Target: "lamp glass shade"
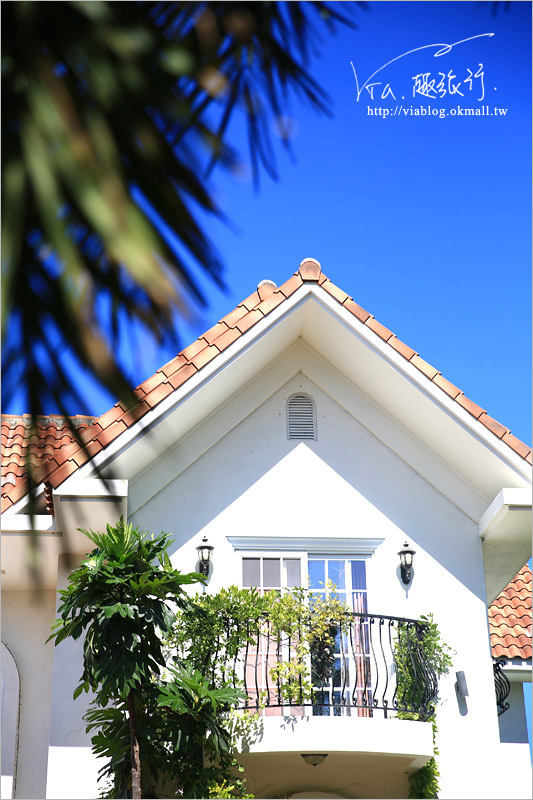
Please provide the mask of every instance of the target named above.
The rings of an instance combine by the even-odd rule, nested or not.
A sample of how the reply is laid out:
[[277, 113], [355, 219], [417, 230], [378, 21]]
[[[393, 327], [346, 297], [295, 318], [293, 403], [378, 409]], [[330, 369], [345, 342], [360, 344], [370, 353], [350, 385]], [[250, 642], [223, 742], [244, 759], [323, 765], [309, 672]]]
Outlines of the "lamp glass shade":
[[413, 557], [416, 551], [410, 548], [408, 542], [406, 541], [402, 550], [398, 554], [400, 557], [400, 562], [403, 567], [411, 567], [413, 562]]
[[214, 548], [211, 545], [207, 544], [207, 539], [204, 544], [204, 542], [199, 546], [197, 548], [198, 555], [199, 561], [204, 563], [209, 562], [211, 558], [211, 554]]

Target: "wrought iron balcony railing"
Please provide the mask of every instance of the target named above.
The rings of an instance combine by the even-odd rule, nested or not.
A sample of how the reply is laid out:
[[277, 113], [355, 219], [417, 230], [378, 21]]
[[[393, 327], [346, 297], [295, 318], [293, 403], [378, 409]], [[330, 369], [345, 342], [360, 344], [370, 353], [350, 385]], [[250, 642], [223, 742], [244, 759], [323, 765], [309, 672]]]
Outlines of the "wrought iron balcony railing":
[[[361, 716], [372, 717], [376, 712], [413, 719], [427, 720], [433, 712], [437, 693], [437, 677], [427, 657], [423, 643], [427, 622], [382, 615], [347, 612], [338, 618], [327, 620], [327, 635], [305, 638], [299, 625], [293, 625], [291, 632], [275, 632], [269, 619], [255, 620], [247, 632], [247, 645], [230, 659], [222, 659], [226, 665], [224, 679], [244, 689], [246, 697], [242, 707], [269, 715]], [[225, 641], [231, 641], [233, 621], [228, 620]], [[219, 646], [217, 657], [224, 656]]]
[[510, 693], [511, 688], [509, 680], [503, 671], [503, 669], [507, 663], [505, 659], [493, 659], [493, 668], [495, 687], [496, 700], [498, 711], [498, 716], [502, 715], [505, 711], [509, 709], [510, 705], [506, 700]]

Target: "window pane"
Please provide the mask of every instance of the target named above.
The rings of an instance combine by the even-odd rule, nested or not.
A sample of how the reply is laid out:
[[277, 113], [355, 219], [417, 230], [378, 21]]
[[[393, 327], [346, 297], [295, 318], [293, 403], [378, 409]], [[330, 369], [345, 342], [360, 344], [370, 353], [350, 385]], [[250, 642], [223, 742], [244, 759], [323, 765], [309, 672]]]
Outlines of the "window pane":
[[254, 587], [260, 587], [260, 558], [243, 558], [243, 587], [247, 588]]
[[352, 581], [352, 590], [366, 590], [366, 576], [365, 561], [351, 561]]
[[328, 692], [323, 690], [314, 692], [314, 703], [317, 705], [313, 705], [313, 716], [329, 716], [330, 713], [329, 708], [329, 702], [330, 700]]
[[263, 561], [263, 587], [281, 588], [280, 569], [280, 559], [265, 558]]
[[361, 613], [367, 613], [367, 592], [353, 592], [353, 608], [354, 612]]
[[345, 561], [334, 561], [330, 560], [328, 563], [328, 579], [339, 589], [345, 589]]
[[324, 588], [325, 580], [325, 564], [324, 560], [309, 560], [308, 564], [309, 570], [309, 588], [314, 589], [319, 589]]
[[300, 559], [284, 559], [284, 565], [286, 572], [286, 582], [287, 588], [299, 587], [301, 583]]
[[346, 606], [346, 600], [347, 600], [345, 592], [334, 592], [329, 595], [329, 596], [332, 600], [337, 601], [342, 604]]
[[342, 716], [342, 710], [341, 706], [342, 700], [342, 696], [340, 691], [334, 691], [333, 694], [333, 706], [334, 704], [333, 715], [336, 716]]

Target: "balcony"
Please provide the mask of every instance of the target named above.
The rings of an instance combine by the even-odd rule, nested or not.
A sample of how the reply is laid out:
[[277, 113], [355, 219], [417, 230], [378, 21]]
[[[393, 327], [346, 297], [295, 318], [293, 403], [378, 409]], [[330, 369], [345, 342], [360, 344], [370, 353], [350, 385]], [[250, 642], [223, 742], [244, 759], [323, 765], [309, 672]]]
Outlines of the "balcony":
[[[238, 755], [256, 797], [296, 796], [333, 797], [406, 797], [408, 790], [407, 775], [423, 766], [433, 754], [431, 723], [427, 721], [433, 711], [437, 693], [437, 678], [422, 647], [428, 623], [418, 620], [343, 611], [337, 618], [329, 618], [322, 627], [322, 636], [307, 638], [307, 647], [302, 646], [305, 638], [299, 619], [282, 631], [267, 617], [248, 623], [245, 649], [225, 660], [226, 674], [222, 677], [245, 691], [242, 707], [258, 717], [252, 735], [242, 739]], [[234, 636], [242, 640], [243, 630], [234, 628], [232, 619], [225, 619], [225, 635], [220, 637], [220, 648]], [[311, 752], [327, 756], [318, 767], [310, 766], [303, 757]]]
[[[426, 657], [422, 644], [427, 622], [388, 616], [345, 612], [340, 618], [328, 620], [328, 641], [312, 643], [306, 665], [302, 668], [299, 646], [302, 640], [301, 628], [292, 633], [273, 634], [270, 619], [258, 620], [248, 631], [248, 644], [244, 652], [234, 659], [232, 674], [233, 686], [241, 684], [246, 695], [243, 708], [269, 713], [278, 708], [292, 715], [302, 715], [304, 708], [314, 716], [347, 716], [372, 717], [380, 711], [385, 719], [392, 714], [425, 721], [434, 710], [433, 703], [437, 695], [437, 679]], [[226, 634], [231, 637], [229, 626]]]

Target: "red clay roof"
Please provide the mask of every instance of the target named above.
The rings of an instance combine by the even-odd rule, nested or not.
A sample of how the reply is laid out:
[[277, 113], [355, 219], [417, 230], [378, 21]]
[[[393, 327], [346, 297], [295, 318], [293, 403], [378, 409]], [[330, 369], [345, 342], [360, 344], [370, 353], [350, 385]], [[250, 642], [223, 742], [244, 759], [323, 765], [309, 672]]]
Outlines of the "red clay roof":
[[[75, 442], [63, 445], [49, 453], [49, 458], [38, 467], [35, 476], [38, 481], [47, 483], [56, 488], [94, 455], [105, 448], [121, 434], [173, 392], [293, 294], [305, 283], [314, 283], [371, 330], [476, 419], [487, 429], [509, 446], [511, 450], [531, 464], [532, 458], [531, 448], [512, 435], [510, 431], [491, 417], [480, 407], [464, 396], [463, 392], [443, 377], [438, 370], [419, 357], [417, 352], [402, 342], [343, 291], [337, 287], [322, 273], [320, 264], [313, 259], [305, 259], [291, 278], [279, 287], [269, 281], [262, 282], [254, 292], [221, 320], [134, 390], [138, 402], [128, 410], [120, 402], [85, 429], [82, 436], [86, 443], [85, 451]], [[7, 510], [28, 492], [28, 485], [21, 475], [6, 471], [6, 475], [15, 475], [16, 483], [2, 492], [2, 512]]]
[[526, 564], [494, 601], [489, 608], [488, 612], [492, 654], [494, 658], [519, 658], [523, 660], [532, 658], [532, 571]]
[[[30, 414], [18, 415], [2, 414], [1, 429], [1, 499], [11, 494], [14, 488], [25, 483], [28, 460], [34, 469], [45, 465], [49, 468], [56, 466], [62, 461], [62, 451], [76, 441], [71, 429], [62, 415], [39, 415], [36, 419], [35, 426], [31, 429], [31, 418]], [[70, 418], [72, 427], [80, 431], [87, 429], [96, 417], [78, 415]]]

